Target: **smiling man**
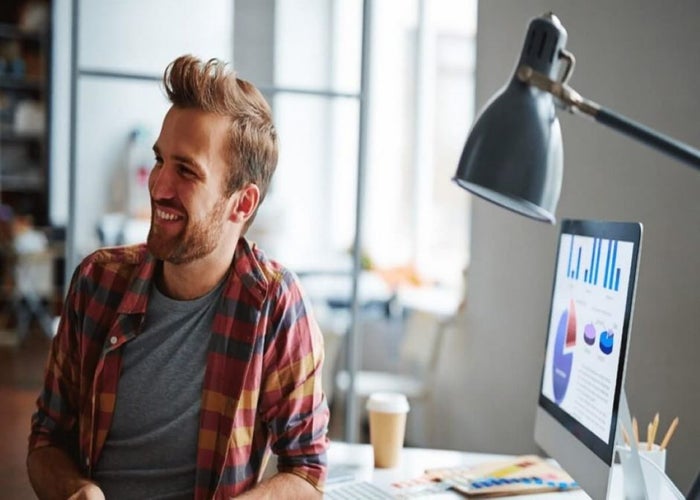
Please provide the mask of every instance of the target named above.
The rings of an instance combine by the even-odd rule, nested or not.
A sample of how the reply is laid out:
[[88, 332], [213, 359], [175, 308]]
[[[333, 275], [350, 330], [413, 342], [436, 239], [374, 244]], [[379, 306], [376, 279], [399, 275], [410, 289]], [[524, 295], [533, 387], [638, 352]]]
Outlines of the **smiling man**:
[[[191, 56], [182, 56], [169, 65], [164, 76], [164, 86], [171, 103], [154, 148], [155, 164], [148, 180], [152, 204], [151, 226], [146, 245], [102, 249], [87, 257], [75, 271], [48, 360], [45, 381], [32, 422], [27, 463], [30, 480], [39, 498], [103, 499], [152, 498], [320, 498], [326, 471], [328, 408], [320, 385], [323, 351], [321, 334], [295, 276], [243, 237], [263, 199], [277, 163], [277, 138], [269, 107], [256, 88], [240, 79], [220, 61], [203, 62]], [[278, 456], [278, 473], [260, 482], [270, 451]]]

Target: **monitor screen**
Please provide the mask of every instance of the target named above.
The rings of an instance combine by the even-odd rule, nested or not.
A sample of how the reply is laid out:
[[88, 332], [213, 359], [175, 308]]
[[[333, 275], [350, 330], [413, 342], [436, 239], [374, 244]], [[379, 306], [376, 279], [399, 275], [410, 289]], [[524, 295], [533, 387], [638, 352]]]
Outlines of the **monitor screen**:
[[[614, 452], [619, 402], [623, 384], [641, 238], [641, 224], [634, 223], [570, 220], [563, 220], [560, 232], [554, 270], [554, 278], [535, 432], [536, 441], [578, 481], [582, 482], [576, 469], [585, 461], [598, 462], [602, 471], [610, 468]], [[576, 447], [565, 442], [570, 439], [576, 441]], [[607, 481], [607, 476], [601, 471], [601, 481]]]

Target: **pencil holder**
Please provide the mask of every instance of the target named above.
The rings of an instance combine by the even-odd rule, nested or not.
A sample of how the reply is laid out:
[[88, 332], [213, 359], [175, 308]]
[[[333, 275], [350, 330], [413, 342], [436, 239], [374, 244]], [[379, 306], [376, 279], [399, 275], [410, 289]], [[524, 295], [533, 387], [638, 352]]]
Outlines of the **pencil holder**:
[[[640, 457], [641, 466], [647, 488], [647, 491], [651, 498], [659, 498], [660, 491], [664, 491], [662, 483], [664, 481], [666, 458], [666, 448], [662, 449], [658, 444], [653, 444], [649, 450], [646, 442], [641, 442], [637, 445]], [[631, 449], [627, 446], [620, 449], [620, 453], [625, 454], [628, 459]], [[660, 471], [653, 467], [649, 462], [653, 463], [659, 467]]]
[[650, 450], [647, 449], [647, 443], [640, 443], [640, 450], [639, 448], [640, 455], [647, 457], [651, 461], [657, 465], [658, 465], [661, 470], [665, 472], [666, 456], [666, 449], [661, 449], [658, 444], [653, 444]]

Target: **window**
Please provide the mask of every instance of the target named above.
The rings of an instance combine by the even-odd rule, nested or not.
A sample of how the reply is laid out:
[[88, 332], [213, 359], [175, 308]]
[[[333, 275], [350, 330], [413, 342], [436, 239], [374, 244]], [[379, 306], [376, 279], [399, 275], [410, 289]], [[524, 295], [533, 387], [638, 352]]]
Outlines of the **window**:
[[[369, 48], [368, 135], [363, 230], [363, 252], [367, 263], [382, 271], [400, 269], [422, 283], [444, 285], [459, 294], [463, 269], [468, 263], [469, 198], [450, 182], [473, 116], [476, 3], [463, 0], [378, 0], [369, 3], [373, 9]], [[269, 90], [281, 141], [280, 162], [270, 193], [250, 234], [275, 257], [298, 271], [349, 265], [354, 234], [358, 161], [362, 20], [362, 2], [354, 0], [277, 0], [269, 16], [275, 29], [269, 75]], [[236, 54], [245, 54], [245, 33], [235, 32]], [[263, 22], [259, 11], [253, 16], [258, 23]], [[237, 60], [234, 65], [246, 75]]]

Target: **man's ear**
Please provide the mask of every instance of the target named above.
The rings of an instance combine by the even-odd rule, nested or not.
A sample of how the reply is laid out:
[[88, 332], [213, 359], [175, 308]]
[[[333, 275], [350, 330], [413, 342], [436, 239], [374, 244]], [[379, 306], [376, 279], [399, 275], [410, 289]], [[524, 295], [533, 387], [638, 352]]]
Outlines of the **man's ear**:
[[237, 223], [244, 223], [254, 214], [260, 199], [260, 190], [256, 184], [251, 183], [246, 186], [234, 194], [234, 201], [230, 215], [230, 220]]

